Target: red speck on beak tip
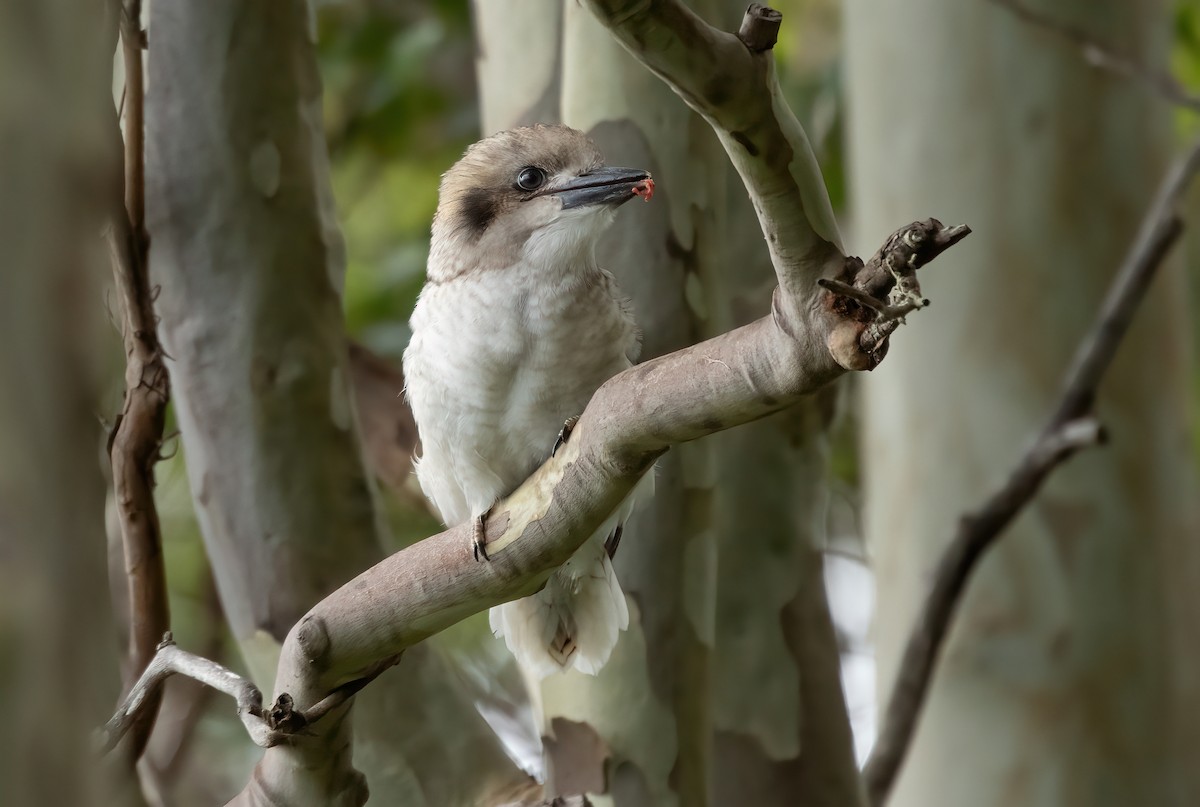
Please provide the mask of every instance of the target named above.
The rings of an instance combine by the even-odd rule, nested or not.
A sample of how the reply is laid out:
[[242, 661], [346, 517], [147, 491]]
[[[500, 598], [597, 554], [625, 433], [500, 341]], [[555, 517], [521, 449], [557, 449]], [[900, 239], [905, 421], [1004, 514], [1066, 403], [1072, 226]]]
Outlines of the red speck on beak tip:
[[633, 194], [641, 197], [648, 202], [652, 198], [655, 187], [654, 179], [648, 178], [634, 185], [632, 189]]

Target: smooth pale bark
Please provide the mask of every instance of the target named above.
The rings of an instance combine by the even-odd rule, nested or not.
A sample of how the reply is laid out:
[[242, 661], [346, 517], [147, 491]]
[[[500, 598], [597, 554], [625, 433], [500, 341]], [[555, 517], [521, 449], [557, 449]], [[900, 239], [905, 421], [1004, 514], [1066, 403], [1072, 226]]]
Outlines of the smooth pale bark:
[[[850, 0], [847, 13], [853, 182], [861, 243], [869, 243], [910, 206], [980, 225], [954, 271], [928, 273], [925, 287], [940, 316], [913, 319], [878, 372], [864, 382], [866, 521], [879, 578], [878, 651], [882, 704], [933, 564], [960, 515], [997, 486], [1052, 407], [1067, 361], [1088, 324], [1163, 169], [1169, 132], [1167, 109], [1146, 91], [1089, 68], [1077, 50], [988, 3], [927, 0], [905, 3]], [[1185, 425], [1188, 331], [1176, 266], [1160, 276], [1098, 398], [1098, 415], [1111, 431], [1111, 446], [1079, 456], [1057, 475], [975, 574], [944, 654], [914, 745], [891, 805], [1065, 805], [1196, 804], [1197, 793], [1195, 716], [1200, 710], [1194, 622], [1200, 603], [1195, 484]], [[1163, 3], [1074, 0], [1033, 4], [1152, 64], [1166, 52], [1167, 18]]]
[[560, 114], [559, 96], [561, 84], [562, 26], [565, 4], [559, 0], [473, 0], [472, 7], [477, 49], [477, 75], [483, 135], [524, 125], [558, 122]]
[[[147, 204], [155, 280], [162, 285], [159, 307], [191, 487], [225, 612], [257, 681], [271, 681], [280, 643], [293, 624], [319, 599], [382, 557], [372, 487], [362, 467], [350, 394], [341, 302], [344, 261], [328, 180], [309, 8], [303, 1], [251, 5], [225, 0], [197, 4], [155, 4], [149, 63]], [[464, 806], [525, 781], [435, 655], [418, 646], [362, 697], [355, 761], [382, 803]], [[316, 804], [326, 797], [276, 767], [255, 777], [253, 800], [275, 787]], [[328, 765], [349, 767], [348, 753], [331, 755]]]
[[[628, 523], [614, 565], [630, 606], [630, 627], [621, 637], [610, 662], [596, 677], [573, 673], [548, 677], [541, 685], [541, 729], [545, 738], [549, 795], [585, 792], [598, 804], [633, 805], [706, 804], [708, 799], [710, 657], [713, 643], [715, 552], [712, 525], [714, 474], [712, 444], [707, 441], [675, 448], [657, 463], [655, 498]], [[582, 5], [565, 5], [561, 103], [561, 121], [587, 132], [597, 143], [609, 164], [648, 169], [656, 179], [656, 193], [650, 205], [627, 203], [601, 244], [598, 257], [630, 298], [643, 335], [642, 360], [653, 358], [716, 333], [723, 304], [711, 282], [722, 259], [721, 238], [726, 170], [720, 148], [710, 128], [657, 78], [621, 47]]]
[[91, 742], [91, 730], [102, 723], [120, 691], [117, 648], [108, 595], [104, 522], [103, 427], [97, 420], [99, 379], [96, 371], [106, 350], [119, 351], [107, 319], [100, 289], [111, 272], [101, 231], [119, 187], [111, 183], [119, 135], [108, 79], [116, 38], [104, 5], [56, 1], [34, 4], [0, 3], [0, 130], [5, 134], [0, 169], [0, 240], [4, 250], [0, 275], [0, 679], [0, 803], [14, 807], [67, 804], [88, 807], [136, 803], [127, 757], [114, 757], [103, 771]]

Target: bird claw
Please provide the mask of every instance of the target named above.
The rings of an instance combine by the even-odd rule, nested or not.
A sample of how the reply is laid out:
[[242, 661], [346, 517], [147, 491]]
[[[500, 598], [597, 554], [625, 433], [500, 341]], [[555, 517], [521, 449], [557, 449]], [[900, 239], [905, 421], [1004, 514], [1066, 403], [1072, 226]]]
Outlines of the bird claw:
[[476, 562], [480, 561], [481, 557], [485, 561], [491, 561], [486, 550], [486, 520], [490, 511], [490, 507], [489, 510], [477, 516], [473, 523], [472, 541], [473, 545], [473, 554]]
[[567, 441], [580, 418], [576, 415], [568, 418], [558, 434], [556, 441], [552, 450], [551, 454], [552, 458], [557, 452]]
[[620, 543], [623, 532], [623, 525], [618, 524], [610, 534], [605, 542], [605, 548], [610, 560], [614, 558]]

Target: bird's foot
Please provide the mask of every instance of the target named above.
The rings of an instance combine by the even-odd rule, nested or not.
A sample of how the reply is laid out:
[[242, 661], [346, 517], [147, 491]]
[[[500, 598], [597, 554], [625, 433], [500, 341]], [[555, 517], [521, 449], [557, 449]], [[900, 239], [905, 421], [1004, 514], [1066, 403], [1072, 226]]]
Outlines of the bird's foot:
[[475, 518], [473, 522], [472, 538], [474, 559], [478, 562], [481, 558], [485, 561], [490, 561], [486, 548], [487, 537], [486, 534], [486, 521], [491, 509], [489, 506], [489, 509]]
[[563, 426], [558, 435], [554, 446], [551, 453], [552, 458], [562, 446], [566, 443], [580, 418], [577, 414], [569, 418], [565, 421]]
[[609, 535], [605, 542], [605, 548], [611, 561], [614, 557], [619, 545], [623, 531], [623, 525], [618, 524]]

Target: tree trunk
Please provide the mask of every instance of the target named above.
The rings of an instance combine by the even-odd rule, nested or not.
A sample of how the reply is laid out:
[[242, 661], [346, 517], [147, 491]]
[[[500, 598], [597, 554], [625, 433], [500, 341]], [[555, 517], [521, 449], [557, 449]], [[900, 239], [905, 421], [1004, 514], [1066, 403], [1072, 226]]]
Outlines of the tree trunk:
[[[300, 1], [265, 4], [217, 0], [198, 5], [166, 3], [154, 6], [147, 119], [149, 224], [155, 280], [162, 285], [159, 307], [187, 465], [197, 513], [227, 616], [257, 681], [272, 681], [280, 644], [291, 626], [319, 599], [382, 557], [372, 485], [362, 466], [350, 393], [341, 301], [344, 262], [329, 184], [309, 7]], [[363, 695], [355, 757], [381, 804], [467, 805], [527, 782], [427, 647], [417, 647]], [[357, 792], [357, 778], [345, 753], [320, 771], [298, 770], [290, 787], [320, 804], [325, 792]], [[282, 753], [256, 776], [250, 790], [280, 785]]]
[[[924, 0], [901, 4], [849, 0], [847, 21], [853, 187], [863, 245], [916, 208], [972, 224], [976, 233], [959, 252], [953, 273], [924, 276], [936, 316], [912, 317], [880, 369], [864, 382], [866, 523], [878, 570], [878, 672], [884, 698], [932, 568], [958, 518], [997, 486], [1050, 410], [1068, 362], [1131, 238], [1165, 163], [1167, 108], [1143, 89], [1088, 67], [1079, 50], [990, 3]], [[1200, 710], [1194, 620], [1200, 604], [1195, 485], [1186, 432], [1187, 331], [1180, 275], [1172, 269], [1159, 279], [1100, 394], [1097, 413], [1111, 431], [1112, 445], [1080, 456], [1058, 474], [976, 572], [947, 646], [917, 736], [891, 803], [898, 806], [1197, 804], [1195, 716]], [[1032, 4], [1153, 65], [1166, 52], [1167, 20], [1162, 3], [1071, 2]]]
[[524, 125], [559, 122], [560, 104], [563, 4], [557, 0], [473, 0], [472, 6], [477, 47], [477, 73], [483, 135]]
[[3, 653], [0, 693], [0, 803], [17, 807], [67, 804], [92, 807], [138, 803], [127, 755], [114, 755], [103, 768], [91, 741], [91, 728], [103, 724], [120, 690], [115, 637], [108, 597], [104, 521], [103, 428], [97, 421], [100, 347], [115, 350], [116, 342], [101, 302], [104, 279], [111, 276], [102, 230], [111, 212], [121, 212], [117, 165], [120, 134], [111, 99], [111, 59], [116, 42], [114, 21], [103, 4], [48, 3], [0, 5], [0, 123], [4, 144], [0, 158], [0, 235], [5, 262], [0, 272], [0, 647]]

